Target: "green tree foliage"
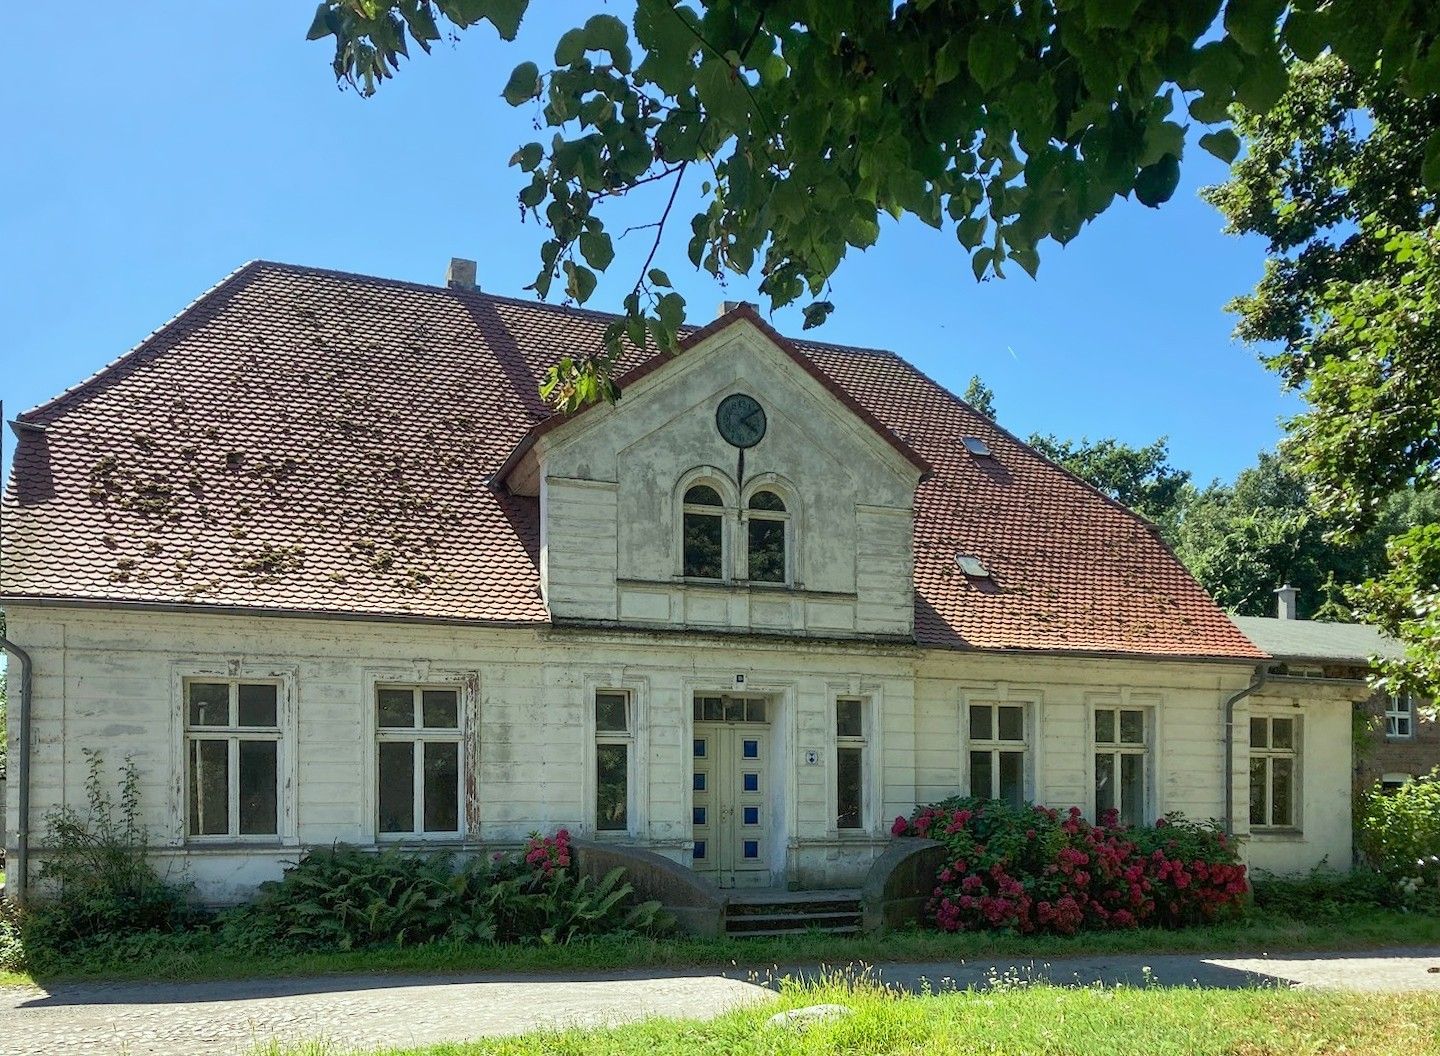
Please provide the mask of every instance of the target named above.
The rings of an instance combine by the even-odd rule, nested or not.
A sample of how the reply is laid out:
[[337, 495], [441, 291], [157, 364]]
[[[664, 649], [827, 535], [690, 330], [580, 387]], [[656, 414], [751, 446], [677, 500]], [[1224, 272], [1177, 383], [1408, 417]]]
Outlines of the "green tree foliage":
[[979, 375], [973, 375], [961, 397], [971, 408], [993, 421], [997, 421], [997, 414], [995, 406], [995, 394], [993, 389], [986, 385]]
[[[1159, 206], [1176, 188], [1188, 122], [1216, 125], [1200, 144], [1228, 162], [1239, 150], [1228, 122], [1233, 104], [1263, 114], [1284, 94], [1290, 57], [1313, 59], [1329, 46], [1359, 69], [1378, 64], [1386, 82], [1419, 98], [1440, 88], [1440, 9], [1429, 0], [1224, 0], [1161, 0], [913, 0], [901, 3], [807, 0], [636, 0], [629, 24], [609, 12], [596, 14], [557, 40], [551, 70], [523, 61], [504, 84], [503, 96], [515, 106], [534, 106], [550, 138], [520, 146], [511, 160], [526, 176], [519, 204], [548, 228], [533, 289], [545, 297], [558, 280], [567, 299], [586, 302], [615, 255], [602, 215], [606, 202], [652, 184], [661, 191], [654, 246], [600, 352], [559, 362], [546, 380], [545, 394], [565, 409], [616, 394], [611, 369], [624, 341], [673, 350], [686, 307], [663, 271], [652, 267], [683, 180], [698, 181], [703, 208], [689, 219], [689, 259], [710, 274], [757, 275], [773, 307], [805, 298], [807, 326], [829, 315], [828, 281], [846, 253], [875, 243], [883, 217], [914, 216], [935, 228], [952, 228], [977, 278], [1002, 274], [1012, 265], [1034, 274], [1045, 239], [1064, 243], [1121, 195]], [[412, 44], [427, 52], [443, 31], [488, 22], [506, 39], [514, 39], [529, 0], [322, 0], [309, 31], [312, 39], [333, 38], [335, 75], [368, 95], [396, 71]], [[1440, 184], [1439, 142], [1429, 154]]]
[[[1411, 99], [1371, 65], [1343, 53], [1295, 69], [1290, 90], [1268, 112], [1241, 110], [1236, 124], [1251, 147], [1226, 184], [1207, 192], [1236, 233], [1261, 235], [1271, 255], [1257, 291], [1234, 302], [1242, 338], [1282, 342], [1269, 362], [1290, 386], [1303, 392], [1308, 409], [1290, 423], [1286, 450], [1311, 483], [1312, 505], [1344, 541], [1353, 541], [1384, 524], [1396, 492], [1427, 492], [1440, 482], [1440, 273], [1435, 184], [1440, 165], [1440, 94]], [[1397, 526], [1385, 574], [1348, 593], [1357, 613], [1406, 643], [1410, 657], [1386, 671], [1393, 688], [1440, 691], [1440, 530], [1431, 502], [1428, 515]]]
[[1154, 523], [1167, 541], [1174, 545], [1187, 501], [1192, 491], [1189, 472], [1172, 466], [1169, 461], [1168, 438], [1162, 437], [1143, 447], [1133, 446], [1113, 438], [1072, 440], [1061, 440], [1053, 435], [1033, 434], [1029, 440], [1031, 446], [1107, 495]]

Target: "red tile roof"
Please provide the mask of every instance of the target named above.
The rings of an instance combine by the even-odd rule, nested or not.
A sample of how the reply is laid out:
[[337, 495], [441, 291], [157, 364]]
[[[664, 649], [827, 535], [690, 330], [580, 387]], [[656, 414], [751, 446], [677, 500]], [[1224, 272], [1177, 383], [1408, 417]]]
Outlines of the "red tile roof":
[[[538, 378], [557, 357], [596, 349], [609, 315], [470, 292], [258, 261], [239, 269], [130, 353], [91, 379], [20, 417], [22, 435], [5, 501], [0, 593], [11, 599], [87, 600], [485, 622], [542, 623], [549, 618], [538, 592], [537, 502], [486, 487], [506, 456], [548, 412], [537, 396]], [[917, 491], [916, 637], [927, 646], [1252, 659], [1263, 657], [1204, 593], [1146, 523], [1056, 467], [891, 353], [794, 342], [835, 391], [935, 472]], [[994, 574], [994, 583], [970, 580], [954, 567], [956, 551], [978, 555]], [[959, 442], [967, 434], [985, 439], [995, 457], [975, 458]]]

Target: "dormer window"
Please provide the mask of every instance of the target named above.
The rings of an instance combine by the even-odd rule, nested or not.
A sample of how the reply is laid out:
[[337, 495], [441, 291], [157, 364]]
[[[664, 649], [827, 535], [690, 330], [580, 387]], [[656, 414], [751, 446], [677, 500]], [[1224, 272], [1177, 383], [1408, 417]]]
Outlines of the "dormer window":
[[687, 577], [718, 580], [723, 578], [724, 527], [723, 520], [723, 503], [717, 491], [709, 485], [697, 484], [687, 489], [684, 496], [683, 521], [683, 575]]
[[747, 541], [748, 579], [753, 582], [772, 583], [787, 583], [787, 530], [788, 512], [782, 499], [774, 491], [760, 490], [753, 494], [748, 502], [747, 519]]

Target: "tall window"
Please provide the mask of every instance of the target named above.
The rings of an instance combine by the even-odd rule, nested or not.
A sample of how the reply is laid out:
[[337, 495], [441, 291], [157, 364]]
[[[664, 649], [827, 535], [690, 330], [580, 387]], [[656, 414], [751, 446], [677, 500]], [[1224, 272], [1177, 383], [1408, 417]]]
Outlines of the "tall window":
[[595, 694], [595, 721], [596, 827], [598, 831], [628, 831], [630, 816], [630, 765], [633, 741], [629, 694], [621, 692], [600, 691]]
[[185, 685], [186, 707], [185, 741], [188, 820], [187, 831], [190, 836], [278, 837], [279, 771], [280, 731], [278, 709], [278, 684], [268, 682], [216, 681], [188, 681]]
[[1020, 805], [1024, 798], [1025, 740], [1024, 705], [978, 703], [969, 706], [970, 778], [970, 793], [973, 797], [1002, 800], [1014, 806]]
[[713, 487], [701, 484], [690, 487], [685, 493], [683, 513], [683, 574], [688, 577], [711, 579], [723, 579], [723, 505], [720, 495]]
[[864, 828], [864, 756], [866, 748], [864, 713], [865, 702], [858, 698], [839, 698], [836, 702], [836, 777], [837, 829], [851, 830]]
[[752, 495], [748, 503], [747, 518], [747, 537], [748, 579], [755, 582], [782, 583], [787, 582], [787, 565], [786, 542], [788, 514], [783, 500], [773, 491], [761, 490]]
[[1407, 693], [1393, 695], [1388, 699], [1385, 714], [1387, 740], [1408, 740], [1414, 738], [1414, 707], [1413, 698]]
[[1100, 708], [1095, 710], [1095, 802], [1097, 818], [1108, 810], [1117, 810], [1122, 824], [1143, 825], [1147, 818], [1147, 778], [1149, 742], [1148, 715], [1144, 709]]
[[377, 686], [377, 793], [379, 833], [389, 836], [457, 835], [461, 832], [462, 773], [462, 735], [460, 723], [459, 694], [456, 689], [409, 686]]
[[1297, 720], [1291, 717], [1253, 716], [1250, 721], [1250, 823], [1252, 828], [1293, 827], [1297, 826], [1296, 787], [1298, 753], [1297, 738]]

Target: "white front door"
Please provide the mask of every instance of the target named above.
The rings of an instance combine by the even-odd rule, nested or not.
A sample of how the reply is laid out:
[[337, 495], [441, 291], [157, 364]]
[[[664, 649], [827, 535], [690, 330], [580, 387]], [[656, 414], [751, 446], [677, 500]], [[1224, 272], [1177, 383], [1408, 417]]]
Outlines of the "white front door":
[[693, 868], [711, 877], [720, 888], [768, 885], [770, 881], [769, 814], [775, 795], [770, 787], [768, 702], [763, 698], [696, 696], [693, 744]]

